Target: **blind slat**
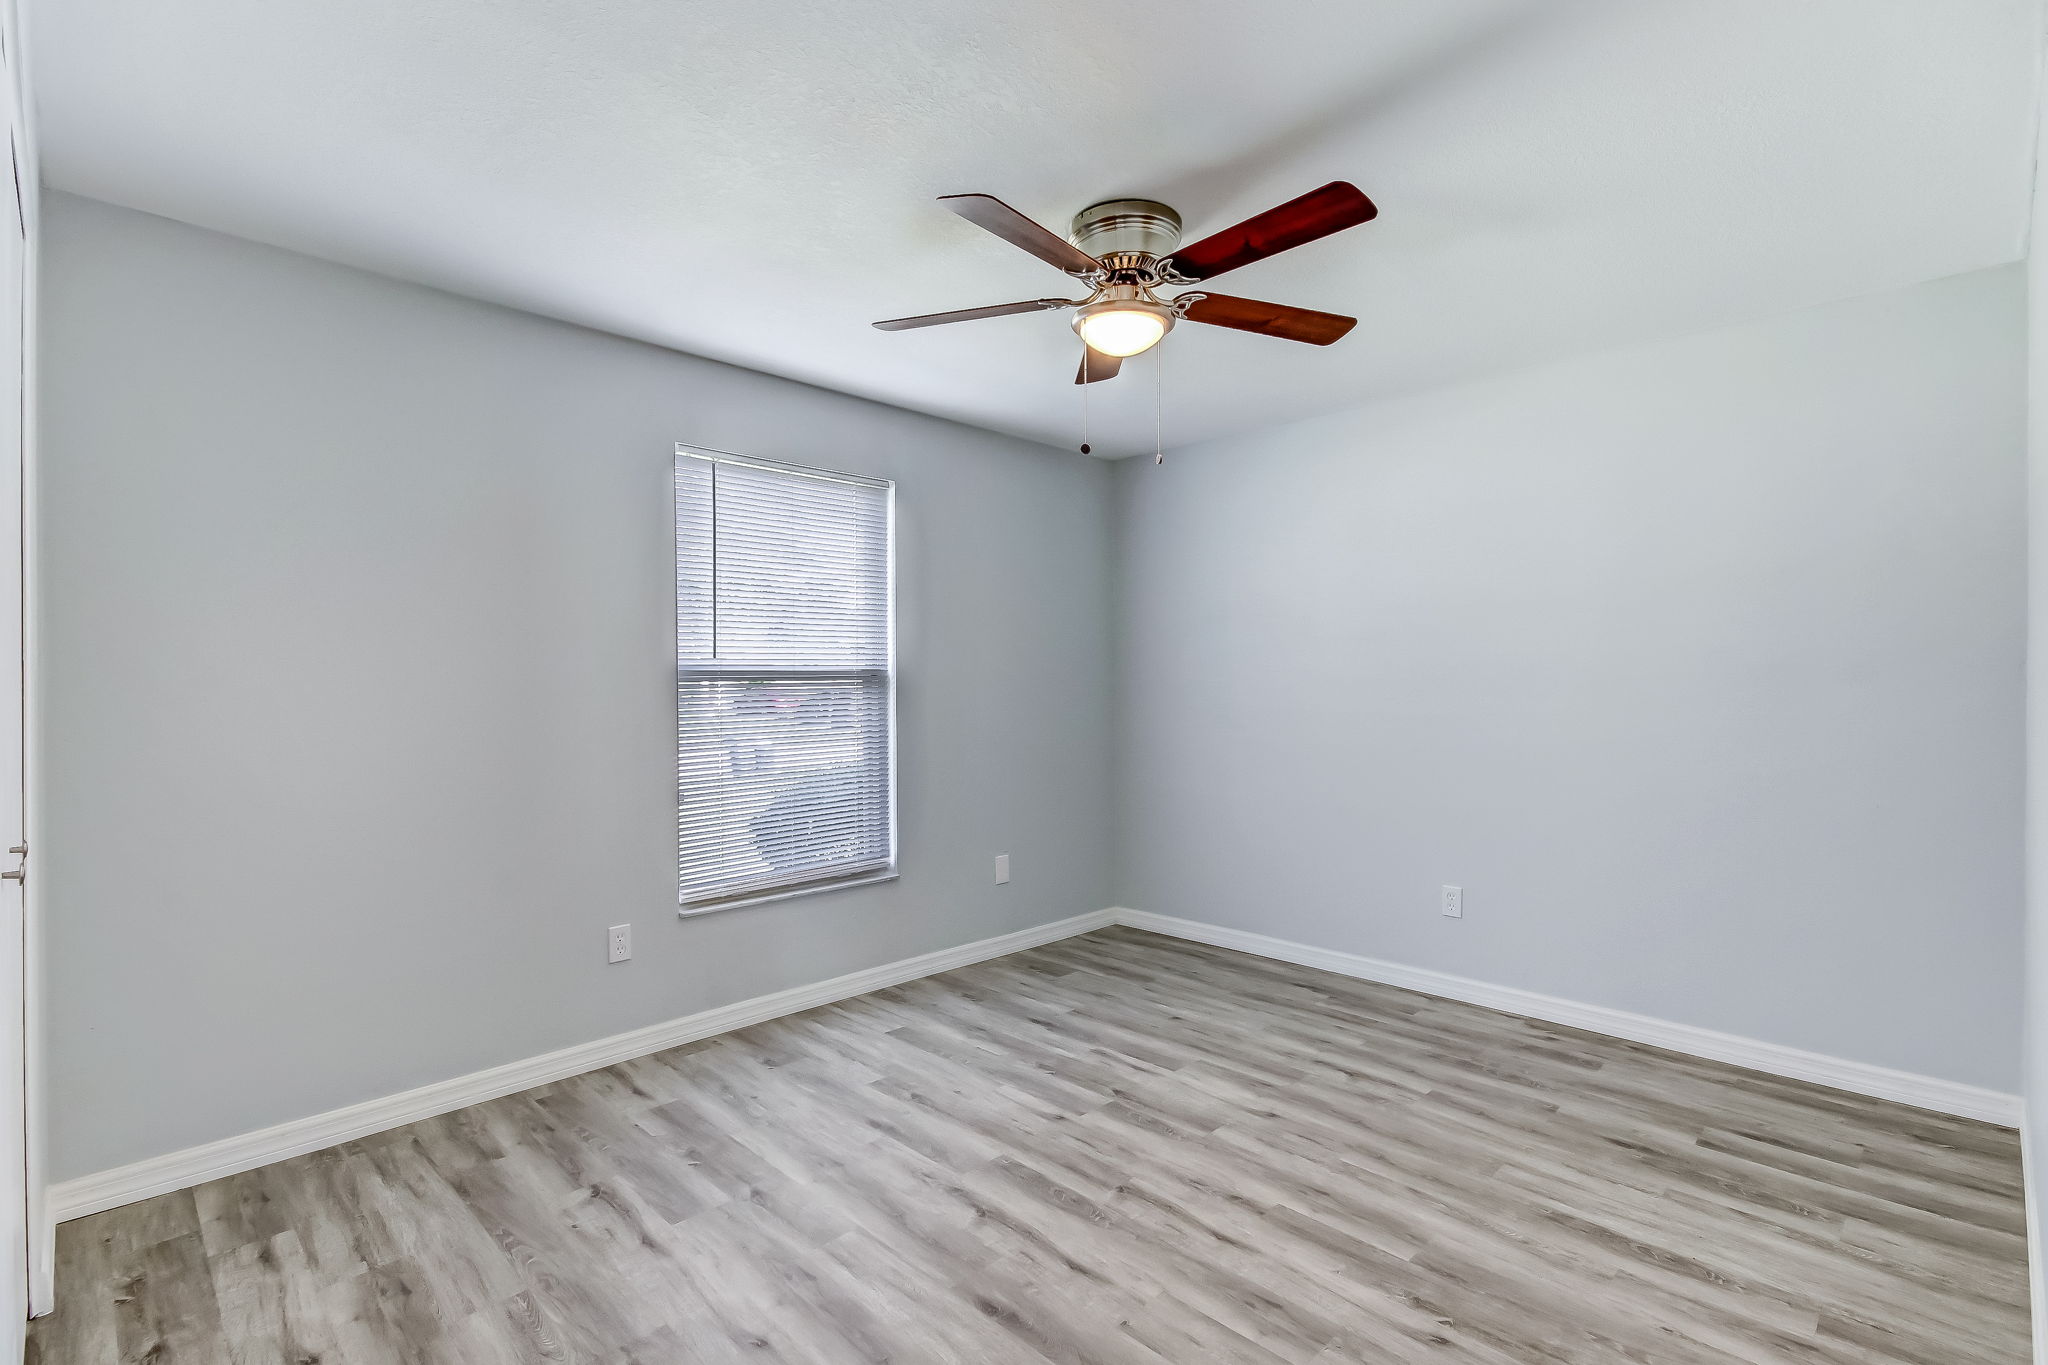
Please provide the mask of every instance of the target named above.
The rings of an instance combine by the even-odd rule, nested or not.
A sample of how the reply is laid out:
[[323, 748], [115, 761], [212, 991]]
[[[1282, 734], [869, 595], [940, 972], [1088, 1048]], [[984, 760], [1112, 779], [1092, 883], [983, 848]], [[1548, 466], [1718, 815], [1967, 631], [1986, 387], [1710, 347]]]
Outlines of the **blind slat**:
[[678, 710], [678, 856], [680, 899], [685, 904], [722, 901], [887, 869], [893, 864], [890, 485], [796, 469], [739, 463], [679, 448], [676, 463]]

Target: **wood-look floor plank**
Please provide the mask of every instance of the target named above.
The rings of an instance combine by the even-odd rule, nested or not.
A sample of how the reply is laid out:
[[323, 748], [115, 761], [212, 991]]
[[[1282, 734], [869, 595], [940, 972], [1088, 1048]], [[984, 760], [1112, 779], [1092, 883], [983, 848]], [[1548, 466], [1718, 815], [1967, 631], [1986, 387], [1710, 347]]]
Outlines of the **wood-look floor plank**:
[[2025, 1231], [2016, 1135], [1999, 1129], [1348, 978], [1118, 928], [841, 1002], [65, 1225], [59, 1233], [58, 1311], [30, 1334], [35, 1365], [203, 1361], [215, 1365], [458, 1365], [800, 1362], [828, 1365], [1190, 1365], [1542, 1365], [2017, 1365], [2028, 1357]]

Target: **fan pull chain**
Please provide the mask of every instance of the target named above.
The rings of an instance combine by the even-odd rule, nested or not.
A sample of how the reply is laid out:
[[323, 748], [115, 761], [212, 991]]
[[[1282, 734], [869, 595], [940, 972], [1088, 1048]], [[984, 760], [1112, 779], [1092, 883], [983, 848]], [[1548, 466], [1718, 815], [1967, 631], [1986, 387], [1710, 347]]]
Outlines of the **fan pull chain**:
[[1165, 346], [1155, 345], [1155, 465], [1163, 465], [1163, 375]]
[[1084, 343], [1084, 351], [1082, 363], [1082, 375], [1083, 381], [1080, 385], [1083, 410], [1083, 420], [1082, 441], [1079, 448], [1081, 454], [1092, 454], [1089, 438], [1089, 362], [1091, 358], [1091, 349]]

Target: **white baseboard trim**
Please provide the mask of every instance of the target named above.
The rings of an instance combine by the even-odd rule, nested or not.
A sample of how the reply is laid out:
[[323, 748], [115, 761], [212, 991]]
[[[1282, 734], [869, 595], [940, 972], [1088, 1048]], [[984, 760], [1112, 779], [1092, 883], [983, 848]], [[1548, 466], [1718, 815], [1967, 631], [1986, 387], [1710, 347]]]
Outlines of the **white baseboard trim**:
[[1646, 1016], [1201, 922], [1118, 907], [1114, 914], [1122, 925], [1473, 1004], [1767, 1073], [1952, 1115], [2016, 1128], [2023, 1110], [2020, 1096]]
[[1430, 994], [1943, 1113], [2017, 1127], [2022, 1109], [2018, 1096], [1616, 1010], [1220, 926], [1117, 906], [754, 998], [404, 1092], [56, 1184], [47, 1196], [52, 1222], [60, 1222], [192, 1186], [735, 1029], [1118, 924]]
[[52, 1185], [48, 1201], [53, 1221], [64, 1221], [199, 1184], [686, 1043], [1103, 928], [1116, 922], [1118, 911], [1105, 909], [753, 998], [381, 1098]]

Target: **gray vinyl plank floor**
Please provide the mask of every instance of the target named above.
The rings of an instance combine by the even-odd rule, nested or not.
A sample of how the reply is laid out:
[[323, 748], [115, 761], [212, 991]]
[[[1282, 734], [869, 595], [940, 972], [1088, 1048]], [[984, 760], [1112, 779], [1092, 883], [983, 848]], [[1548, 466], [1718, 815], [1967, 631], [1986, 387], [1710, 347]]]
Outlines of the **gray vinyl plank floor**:
[[33, 1326], [30, 1359], [44, 1365], [199, 1362], [209, 1365], [826, 1362], [1155, 1365], [1371, 1362], [1508, 1365], [1561, 1362], [2015, 1365], [2027, 1359], [2026, 1271], [2018, 1141], [2011, 1131], [1698, 1060], [1453, 1002], [1117, 928], [822, 1008], [63, 1225], [59, 1235], [58, 1312]]

